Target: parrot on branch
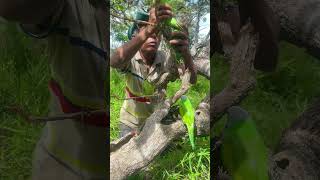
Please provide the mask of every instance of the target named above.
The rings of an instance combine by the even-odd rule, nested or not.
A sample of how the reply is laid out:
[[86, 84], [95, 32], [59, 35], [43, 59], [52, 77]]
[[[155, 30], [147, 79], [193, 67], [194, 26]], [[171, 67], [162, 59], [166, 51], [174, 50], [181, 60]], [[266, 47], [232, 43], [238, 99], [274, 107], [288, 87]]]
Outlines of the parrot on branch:
[[182, 95], [179, 102], [179, 112], [182, 119], [184, 123], [187, 127], [189, 139], [193, 150], [195, 149], [195, 144], [194, 131], [194, 127], [195, 111], [190, 101], [187, 97], [187, 96]]
[[268, 166], [267, 149], [263, 142], [261, 137], [257, 130], [255, 125], [253, 121], [249, 116], [247, 112], [239, 107], [234, 106], [228, 109], [228, 119], [226, 128], [223, 133], [223, 139], [221, 152], [222, 154], [222, 161], [224, 165], [228, 171], [231, 175], [233, 180], [268, 180]]

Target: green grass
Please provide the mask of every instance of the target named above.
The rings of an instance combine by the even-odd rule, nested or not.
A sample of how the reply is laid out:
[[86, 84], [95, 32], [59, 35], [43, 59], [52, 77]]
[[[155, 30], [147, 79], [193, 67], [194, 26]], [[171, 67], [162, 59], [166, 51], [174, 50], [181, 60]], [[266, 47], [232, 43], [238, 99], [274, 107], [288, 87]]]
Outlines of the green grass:
[[[146, 172], [142, 172], [132, 177], [131, 179], [141, 179], [146, 175], [155, 179], [161, 178], [162, 179], [209, 179], [210, 175], [210, 156], [209, 137], [196, 138], [196, 150], [193, 152], [188, 138], [186, 136], [180, 140], [178, 140], [169, 145], [168, 149], [154, 160], [153, 162]], [[198, 83], [191, 88], [187, 95], [192, 103], [196, 107], [207, 94], [210, 86], [209, 81], [199, 76]], [[115, 98], [111, 98], [111, 105], [110, 110], [111, 119], [110, 130], [111, 140], [117, 139], [119, 132], [118, 126], [119, 122], [119, 112], [123, 101], [120, 101]], [[110, 73], [111, 74], [110, 79], [111, 96], [115, 95], [122, 98], [125, 96], [124, 91], [125, 84], [124, 79], [124, 75], [119, 73], [115, 70], [111, 70]], [[180, 87], [181, 83], [180, 81], [169, 83], [167, 91], [168, 96], [172, 96]]]
[[[320, 93], [320, 61], [306, 54], [303, 49], [294, 46], [288, 43], [281, 42], [280, 47], [280, 52], [279, 63], [276, 71], [272, 73], [266, 73], [256, 72], [257, 84], [256, 88], [251, 92], [248, 97], [244, 99], [240, 105], [249, 112], [256, 123], [257, 127], [263, 138], [267, 146], [272, 149], [275, 148], [284, 129], [288, 127], [306, 107], [310, 101]], [[220, 56], [215, 56], [213, 62], [214, 72], [213, 76], [215, 84], [213, 84], [214, 92], [219, 92], [225, 85], [228, 78], [228, 65]], [[217, 126], [221, 127], [225, 121], [225, 117]]]
[[47, 88], [47, 83], [49, 72], [45, 44], [42, 42], [33, 43], [31, 39], [26, 37], [24, 34], [17, 31], [16, 25], [11, 24], [8, 26], [1, 26], [0, 31], [0, 179], [11, 180], [27, 179], [31, 175], [32, 153], [36, 143], [40, 136], [42, 125], [35, 125], [29, 124], [15, 114], [8, 112], [5, 107], [13, 105], [20, 105], [32, 113], [38, 115], [42, 115], [47, 113], [47, 106], [49, 94]]

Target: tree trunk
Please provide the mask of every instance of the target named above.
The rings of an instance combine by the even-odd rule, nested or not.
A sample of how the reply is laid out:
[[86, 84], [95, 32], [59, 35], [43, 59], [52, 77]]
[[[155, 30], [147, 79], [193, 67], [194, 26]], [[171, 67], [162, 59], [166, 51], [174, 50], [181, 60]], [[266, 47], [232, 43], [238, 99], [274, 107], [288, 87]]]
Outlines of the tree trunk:
[[284, 133], [276, 150], [274, 155], [272, 157], [270, 168], [270, 174], [272, 180], [316, 180], [320, 179], [320, 111], [320, 99], [317, 99], [291, 126]]
[[320, 59], [320, 0], [267, 0], [267, 2], [273, 10], [280, 18], [281, 30], [281, 38], [295, 44], [306, 48], [310, 54]]

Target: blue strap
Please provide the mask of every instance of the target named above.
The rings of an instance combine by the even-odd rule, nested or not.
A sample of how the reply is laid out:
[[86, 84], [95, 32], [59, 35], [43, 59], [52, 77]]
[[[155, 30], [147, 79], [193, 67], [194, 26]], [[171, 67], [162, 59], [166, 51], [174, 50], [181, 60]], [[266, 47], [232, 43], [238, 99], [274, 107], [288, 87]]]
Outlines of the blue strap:
[[100, 48], [99, 48], [93, 44], [88, 41], [84, 40], [83, 39], [79, 37], [73, 36], [70, 35], [70, 30], [68, 28], [64, 28], [58, 27], [54, 29], [54, 32], [58, 34], [64, 35], [64, 36], [68, 37], [71, 44], [74, 45], [86, 48], [87, 49], [93, 51], [103, 58], [106, 59], [107, 57], [107, 52]]

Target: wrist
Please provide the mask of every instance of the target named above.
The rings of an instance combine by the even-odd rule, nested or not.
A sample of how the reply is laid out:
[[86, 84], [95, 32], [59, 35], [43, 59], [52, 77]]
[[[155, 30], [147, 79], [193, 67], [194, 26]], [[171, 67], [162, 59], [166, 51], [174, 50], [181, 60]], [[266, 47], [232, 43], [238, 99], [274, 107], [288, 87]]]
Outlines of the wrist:
[[194, 64], [192, 60], [192, 57], [190, 52], [189, 51], [187, 52], [182, 54], [182, 55], [184, 61], [184, 65], [185, 63], [186, 68], [190, 69], [191, 71], [195, 69]]
[[182, 52], [180, 53], [185, 63], [190, 64], [191, 60], [192, 62], [192, 57], [190, 52], [189, 51], [185, 51], [183, 54]]
[[147, 40], [150, 35], [149, 34], [146, 29], [147, 28], [145, 28], [141, 30], [138, 36], [140, 37], [140, 38], [143, 42]]

